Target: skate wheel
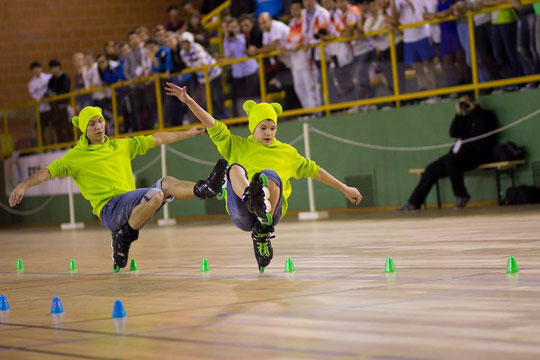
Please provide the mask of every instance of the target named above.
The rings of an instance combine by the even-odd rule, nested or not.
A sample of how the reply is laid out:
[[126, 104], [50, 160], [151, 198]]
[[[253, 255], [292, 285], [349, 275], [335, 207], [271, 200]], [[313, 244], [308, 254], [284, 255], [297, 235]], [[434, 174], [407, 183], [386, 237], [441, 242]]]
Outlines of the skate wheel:
[[269, 189], [267, 187], [263, 187], [264, 197], [265, 200], [268, 200], [270, 197]]
[[227, 191], [224, 187], [218, 195], [217, 194], [217, 199], [220, 200], [224, 200], [226, 196], [227, 192]]
[[259, 267], [259, 271], [261, 274], [264, 273], [265, 268], [261, 266]]
[[266, 208], [266, 212], [270, 212], [272, 211], [272, 207], [270, 201], [266, 200], [264, 200], [265, 208]]
[[113, 271], [114, 273], [118, 273], [120, 271], [120, 267], [116, 265], [113, 266]]
[[260, 173], [259, 176], [260, 181], [261, 179], [262, 185], [263, 188], [267, 186], [268, 182], [267, 176], [263, 173]]

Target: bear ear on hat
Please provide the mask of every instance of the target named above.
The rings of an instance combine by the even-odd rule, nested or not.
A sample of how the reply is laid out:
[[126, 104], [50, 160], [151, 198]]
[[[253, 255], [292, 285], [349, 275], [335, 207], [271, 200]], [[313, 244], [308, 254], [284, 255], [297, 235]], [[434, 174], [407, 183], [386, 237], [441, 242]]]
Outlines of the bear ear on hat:
[[243, 108], [247, 115], [249, 116], [249, 114], [251, 110], [256, 104], [256, 102], [252, 100], [248, 100], [243, 104]]
[[73, 116], [72, 118], [72, 122], [75, 127], [79, 127], [79, 117], [77, 116]]
[[282, 112], [282, 106], [278, 103], [277, 103], [274, 102], [270, 104], [274, 109], [278, 117], [279, 116], [280, 116]]

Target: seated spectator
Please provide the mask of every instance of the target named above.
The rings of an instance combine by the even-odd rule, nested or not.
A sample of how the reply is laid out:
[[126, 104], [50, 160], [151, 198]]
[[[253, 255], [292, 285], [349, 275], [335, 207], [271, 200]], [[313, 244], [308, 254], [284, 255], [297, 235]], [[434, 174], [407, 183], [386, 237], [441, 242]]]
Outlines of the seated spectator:
[[[35, 61], [30, 64], [32, 76], [28, 83], [28, 90], [30, 95], [34, 100], [39, 101], [43, 99], [46, 95], [48, 90], [48, 83], [52, 76], [51, 74], [43, 72], [41, 62]], [[43, 129], [43, 135], [44, 145], [53, 144], [58, 142], [56, 131], [52, 125], [51, 112], [51, 105], [47, 102], [41, 102], [39, 105], [39, 109], [41, 125]]]
[[[53, 118], [52, 123], [57, 132], [59, 142], [67, 142], [73, 140], [73, 134], [70, 120], [73, 113], [69, 99], [51, 101], [52, 114]], [[52, 76], [48, 82], [47, 96], [54, 96], [69, 93], [71, 82], [69, 76], [63, 72], [60, 61], [56, 59], [49, 60], [49, 66]]]
[[[184, 31], [181, 36], [181, 57], [187, 67], [192, 68], [216, 64], [216, 60], [199, 44], [195, 42], [193, 34]], [[223, 99], [223, 94], [221, 86], [221, 75], [222, 71], [219, 66], [215, 66], [208, 69], [208, 79], [211, 89], [211, 99], [206, 99], [207, 103], [209, 100], [212, 102], [213, 116], [218, 119], [224, 119], [229, 117], [225, 109]], [[199, 84], [204, 86], [205, 82], [205, 76], [204, 71], [197, 71], [196, 73]]]
[[294, 88], [297, 96], [303, 108], [309, 109], [321, 105], [320, 93], [317, 87], [317, 82], [315, 70], [311, 65], [309, 51], [303, 47], [304, 39], [302, 31], [303, 24], [301, 0], [293, 0], [290, 7], [291, 19], [289, 24], [290, 30], [286, 46], [288, 50], [297, 50], [290, 53], [290, 67], [293, 79]]
[[205, 49], [209, 48], [210, 44], [210, 33], [206, 29], [201, 23], [201, 14], [197, 11], [193, 11], [191, 15], [188, 17], [187, 26], [187, 31], [193, 34], [196, 42], [202, 45]]
[[[78, 52], [73, 55], [73, 64], [75, 69], [74, 84], [75, 90], [82, 90], [90, 88], [89, 81], [87, 77], [86, 69], [85, 64], [85, 56], [82, 52]], [[93, 104], [92, 94], [85, 94], [81, 95], [76, 95], [76, 103], [79, 110], [87, 106], [92, 106]]]
[[98, 69], [100, 76], [100, 78], [105, 85], [110, 85], [123, 80], [127, 80], [125, 77], [122, 66], [121, 66], [119, 61], [113, 61], [107, 59], [106, 55], [100, 54], [97, 58]]
[[[412, 65], [416, 75], [419, 91], [426, 90], [432, 90], [436, 88], [436, 76], [433, 61], [435, 54], [434, 50], [430, 42], [429, 37], [424, 26], [419, 26], [403, 30], [404, 52], [405, 65]], [[419, 1], [407, 0], [391, 0], [391, 13], [394, 24], [399, 24], [404, 25], [423, 21], [423, 10], [422, 5]], [[432, 98], [431, 101], [436, 101], [436, 98]]]
[[[233, 117], [237, 117], [241, 116], [240, 110], [242, 105], [246, 100], [250, 99], [254, 100], [259, 97], [260, 92], [259, 87], [259, 78], [258, 65], [256, 59], [251, 59], [244, 62], [232, 64], [232, 88], [233, 110]], [[237, 19], [232, 19], [227, 23], [228, 29], [223, 43], [224, 55], [229, 58], [242, 58], [247, 56], [246, 49], [246, 41], [244, 35], [240, 33], [240, 29]]]
[[247, 14], [240, 15], [239, 21], [240, 27], [243, 33], [246, 40], [246, 47], [249, 53], [255, 53], [255, 49], [262, 47], [262, 40], [263, 36], [262, 32], [251, 16]]
[[169, 6], [171, 7], [168, 7], [166, 13], [167, 11], [168, 20], [166, 24], [165, 25], [165, 30], [168, 31], [176, 32], [180, 31], [183, 27], [185, 22], [184, 18], [182, 17], [178, 8], [178, 7], [174, 6]]
[[456, 104], [456, 114], [450, 128], [450, 136], [458, 139], [450, 152], [427, 166], [419, 183], [411, 195], [407, 203], [401, 210], [406, 211], [418, 210], [424, 202], [431, 188], [439, 178], [449, 177], [452, 184], [453, 191], [456, 198], [456, 208], [464, 208], [471, 198], [464, 185], [463, 172], [475, 168], [481, 164], [492, 161], [493, 151], [496, 141], [495, 135], [472, 142], [463, 144], [463, 140], [483, 134], [496, 129], [497, 125], [496, 118], [493, 112], [483, 109], [475, 103], [474, 96], [470, 95], [463, 95]]

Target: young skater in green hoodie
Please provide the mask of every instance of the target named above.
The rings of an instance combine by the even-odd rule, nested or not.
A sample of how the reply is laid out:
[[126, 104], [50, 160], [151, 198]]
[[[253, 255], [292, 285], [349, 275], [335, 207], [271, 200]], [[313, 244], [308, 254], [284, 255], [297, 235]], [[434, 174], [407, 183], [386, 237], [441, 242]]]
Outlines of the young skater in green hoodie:
[[169, 176], [159, 179], [152, 187], [136, 189], [131, 166], [131, 162], [136, 156], [145, 154], [149, 149], [162, 144], [167, 144], [193, 137], [204, 132], [204, 127], [193, 127], [187, 131], [161, 132], [152, 135], [112, 140], [105, 134], [105, 120], [99, 107], [87, 106], [81, 110], [80, 114], [72, 119], [73, 124], [81, 130], [82, 134], [77, 144], [64, 155], [16, 186], [9, 196], [9, 204], [13, 207], [20, 203], [27, 188], [38, 185], [55, 177], [72, 177], [86, 200], [90, 201], [94, 213], [112, 233], [113, 267], [116, 272], [127, 265], [130, 244], [138, 239], [139, 231], [166, 202], [171, 202], [174, 198], [185, 199], [197, 197], [201, 199], [213, 198], [220, 192], [223, 184], [227, 163], [222, 159], [217, 163], [209, 177], [196, 183], [180, 180]]
[[251, 100], [246, 101], [243, 107], [249, 118], [249, 128], [251, 134], [247, 139], [232, 134], [224, 123], [217, 121], [203, 109], [187, 94], [186, 89], [167, 82], [166, 91], [167, 95], [176, 97], [187, 105], [206, 128], [217, 149], [230, 165], [227, 171], [227, 208], [234, 224], [243, 231], [251, 231], [255, 256], [261, 273], [270, 262], [273, 256], [273, 251], [270, 240], [275, 227], [287, 210], [287, 201], [292, 191], [289, 179], [312, 178], [337, 189], [343, 193], [351, 203], [359, 204], [363, 197], [356, 188], [345, 185], [319, 166], [315, 162], [300, 155], [295, 148], [276, 139], [277, 119], [282, 111], [281, 105], [277, 103], [263, 103], [257, 104]]

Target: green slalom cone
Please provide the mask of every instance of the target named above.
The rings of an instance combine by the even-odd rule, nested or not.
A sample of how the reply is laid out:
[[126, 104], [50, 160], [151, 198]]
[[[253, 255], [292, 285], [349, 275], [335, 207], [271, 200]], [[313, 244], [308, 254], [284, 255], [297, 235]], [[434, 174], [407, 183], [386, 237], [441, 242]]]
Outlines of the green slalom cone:
[[295, 270], [295, 268], [292, 259], [288, 258], [286, 260], [285, 269], [284, 267], [284, 272], [294, 272]]
[[210, 271], [210, 267], [206, 258], [203, 258], [201, 264], [200, 271], [202, 272], [206, 272]]
[[18, 260], [17, 258], [16, 266], [16, 270], [24, 270], [24, 265], [22, 261], [23, 260], [19, 258]]
[[392, 273], [396, 271], [396, 269], [392, 258], [388, 257], [386, 260], [385, 269], [385, 273]]
[[130, 268], [129, 272], [130, 271], [138, 271], [139, 269], [136, 259], [131, 259]]
[[75, 259], [71, 258], [73, 259], [70, 259], [69, 270], [72, 271], [76, 270], [78, 269]]
[[509, 258], [508, 256], [508, 262], [506, 272], [508, 274], [514, 274], [519, 272], [519, 268], [516, 261], [514, 257], [510, 256]]

